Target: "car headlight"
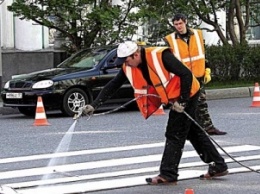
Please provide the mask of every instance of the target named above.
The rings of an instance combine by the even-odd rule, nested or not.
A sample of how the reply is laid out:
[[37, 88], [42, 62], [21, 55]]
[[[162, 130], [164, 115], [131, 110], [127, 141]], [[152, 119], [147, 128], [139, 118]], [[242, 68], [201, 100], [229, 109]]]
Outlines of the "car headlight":
[[5, 83], [4, 88], [4, 89], [8, 89], [10, 85], [10, 81], [9, 81]]
[[31, 87], [34, 89], [41, 89], [51, 87], [53, 85], [53, 81], [51, 80], [42, 80], [44, 81], [40, 81], [36, 83]]

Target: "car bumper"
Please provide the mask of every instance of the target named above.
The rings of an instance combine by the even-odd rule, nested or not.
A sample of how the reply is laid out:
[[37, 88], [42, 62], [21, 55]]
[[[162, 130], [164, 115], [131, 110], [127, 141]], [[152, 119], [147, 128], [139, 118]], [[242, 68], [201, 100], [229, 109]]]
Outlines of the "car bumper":
[[7, 93], [21, 93], [18, 91], [4, 91], [1, 93], [1, 97], [3, 101], [3, 106], [6, 107], [14, 107], [12, 108], [21, 107], [34, 107], [38, 104], [37, 103], [38, 96], [41, 96], [43, 100], [43, 103], [46, 108], [53, 109], [59, 108], [61, 106], [62, 98], [62, 94], [60, 93], [55, 93], [52, 91], [44, 90], [46, 91], [32, 91], [20, 92], [22, 93], [22, 97], [20, 98], [7, 98]]

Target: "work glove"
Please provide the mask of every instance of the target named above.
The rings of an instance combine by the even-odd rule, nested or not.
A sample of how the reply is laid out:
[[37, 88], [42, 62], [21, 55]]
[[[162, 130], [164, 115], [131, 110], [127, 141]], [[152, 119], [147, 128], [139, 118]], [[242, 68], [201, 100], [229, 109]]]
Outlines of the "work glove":
[[210, 68], [206, 68], [205, 70], [204, 79], [204, 84], [206, 84], [211, 81], [211, 69]]
[[186, 103], [180, 103], [177, 101], [175, 101], [172, 106], [171, 109], [177, 112], [182, 113], [183, 113], [186, 106]]
[[82, 114], [85, 115], [89, 116], [93, 115], [93, 114], [95, 110], [93, 106], [89, 105], [84, 105], [86, 106], [83, 106]]

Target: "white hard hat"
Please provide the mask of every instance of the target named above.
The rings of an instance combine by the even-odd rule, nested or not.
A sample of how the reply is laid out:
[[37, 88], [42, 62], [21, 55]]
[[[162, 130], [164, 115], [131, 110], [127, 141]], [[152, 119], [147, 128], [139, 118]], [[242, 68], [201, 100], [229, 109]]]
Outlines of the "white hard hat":
[[137, 51], [138, 47], [137, 43], [136, 43], [132, 41], [126, 41], [124, 42], [119, 44], [118, 48], [117, 49], [117, 58], [115, 62], [116, 65], [120, 65], [124, 63], [127, 57], [131, 55], [135, 52]]

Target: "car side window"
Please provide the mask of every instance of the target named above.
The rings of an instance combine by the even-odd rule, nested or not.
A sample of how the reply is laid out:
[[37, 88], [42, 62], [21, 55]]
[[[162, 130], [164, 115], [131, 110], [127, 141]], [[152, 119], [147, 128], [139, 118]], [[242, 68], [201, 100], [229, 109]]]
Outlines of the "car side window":
[[115, 61], [117, 57], [117, 55], [113, 56], [109, 61], [108, 59], [108, 67], [109, 67], [112, 66], [110, 67], [115, 66]]
[[116, 66], [115, 61], [117, 57], [117, 54], [116, 53], [114, 54], [110, 57], [109, 58], [107, 61], [106, 67], [110, 69], [118, 69], [121, 67]]

